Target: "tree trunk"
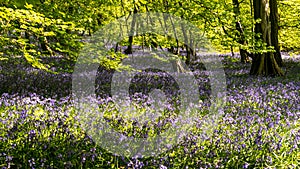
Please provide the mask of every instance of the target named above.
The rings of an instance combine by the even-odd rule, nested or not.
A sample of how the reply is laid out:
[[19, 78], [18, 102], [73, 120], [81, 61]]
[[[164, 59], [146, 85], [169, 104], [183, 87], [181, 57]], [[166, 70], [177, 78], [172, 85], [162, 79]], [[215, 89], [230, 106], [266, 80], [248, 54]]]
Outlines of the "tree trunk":
[[[271, 40], [273, 40], [278, 38], [279, 37], [273, 38], [272, 37], [272, 36], [276, 36], [276, 34], [274, 35], [272, 31], [271, 27], [274, 23], [271, 26], [269, 19], [271, 19], [270, 14], [274, 14], [274, 8], [270, 11], [269, 12], [269, 7], [268, 0], [255, 0], [253, 1], [254, 13], [254, 20], [261, 19], [261, 22], [255, 24], [255, 33], [257, 34], [261, 34], [261, 38], [265, 44], [266, 42], [267, 46], [269, 46], [276, 45], [274, 41]], [[266, 53], [256, 54], [254, 55], [250, 73], [252, 75], [274, 76], [281, 76], [283, 75], [282, 71], [279, 66], [276, 59], [276, 54], [272, 52], [268, 52]], [[275, 4], [275, 6], [274, 6], [277, 10], [277, 6], [274, 2], [277, 0], [269, 0], [274, 4], [271, 4], [271, 6]], [[278, 20], [274, 20], [275, 22]], [[278, 42], [277, 40], [277, 44], [278, 46]]]
[[180, 59], [176, 59], [171, 62], [174, 70], [176, 70], [177, 73], [182, 73], [186, 72], [185, 67], [184, 69], [183, 61], [182, 63]]
[[190, 40], [190, 44], [189, 45], [190, 49], [191, 53], [190, 51], [192, 58], [191, 59], [192, 61], [196, 60], [196, 45], [195, 45], [192, 37], [194, 36], [191, 30], [189, 30]]
[[282, 67], [283, 65], [282, 57], [281, 56], [280, 49], [278, 43], [278, 19], [279, 21], [278, 13], [277, 0], [270, 0], [270, 12], [271, 30], [271, 35], [272, 33], [271, 39], [272, 45], [276, 51], [275, 54], [275, 58], [279, 66]]
[[245, 50], [240, 48], [239, 51], [240, 49], [240, 55], [242, 64], [243, 63], [249, 63], [250, 61], [249, 56], [250, 56], [249, 52], [248, 52]]
[[190, 57], [191, 59], [190, 54], [189, 45], [187, 31], [185, 28], [185, 24], [184, 26], [182, 22], [181, 24], [181, 27], [184, 39], [184, 45], [186, 52], [186, 57], [185, 64], [188, 65], [190, 64]]
[[127, 48], [124, 52], [126, 54], [132, 54], [133, 51], [132, 50], [133, 37], [134, 35], [133, 36], [134, 32], [134, 28], [136, 24], [136, 17], [137, 9], [138, 8], [134, 7], [133, 18], [131, 23], [130, 32], [129, 40], [129, 44]]
[[[179, 41], [177, 35], [177, 34], [174, 23], [172, 17], [169, 17], [170, 21], [171, 21], [172, 27], [174, 34], [174, 35], [176, 42], [176, 51], [174, 47], [175, 46], [171, 46], [171, 49], [172, 53], [176, 54], [176, 55], [180, 53], [179, 48]], [[166, 20], [165, 23], [166, 25]]]
[[[238, 38], [239, 36], [239, 41], [238, 41], [240, 45], [247, 45], [247, 43], [245, 39], [243, 27], [242, 26], [239, 19], [238, 20], [240, 13], [240, 8], [238, 0], [232, 0], [234, 7], [235, 21], [236, 19], [235, 25], [236, 23], [236, 29], [239, 33]], [[239, 49], [240, 51], [241, 61], [242, 63], [246, 63], [250, 62], [249, 56], [251, 55], [245, 50], [240, 47]]]

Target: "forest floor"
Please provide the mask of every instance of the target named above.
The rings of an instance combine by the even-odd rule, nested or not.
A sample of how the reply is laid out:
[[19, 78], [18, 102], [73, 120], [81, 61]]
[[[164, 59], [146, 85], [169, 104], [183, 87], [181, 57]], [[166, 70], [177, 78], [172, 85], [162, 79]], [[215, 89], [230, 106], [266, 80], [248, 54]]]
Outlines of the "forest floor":
[[[74, 109], [74, 101], [72, 97], [72, 73], [68, 72], [74, 67], [74, 63], [68, 63], [59, 58], [46, 59], [42, 62], [52, 63], [56, 70], [60, 70], [60, 74], [53, 74], [34, 68], [23, 62], [16, 62], [15, 60], [1, 61], [0, 68], [0, 166], [4, 168], [61, 168], [162, 168], [273, 168], [296, 168], [300, 162], [300, 125], [299, 121], [300, 113], [300, 56], [291, 57], [283, 55], [285, 65], [282, 70], [287, 74], [283, 77], [257, 77], [249, 75], [251, 64], [243, 64], [239, 62], [238, 56], [232, 57], [228, 55], [219, 55], [222, 61], [226, 79], [226, 100], [224, 104], [224, 114], [210, 137], [199, 140], [202, 128], [195, 124], [191, 134], [174, 147], [163, 153], [150, 158], [131, 158], [120, 155], [115, 155], [99, 146], [80, 127], [80, 123]], [[199, 121], [205, 115], [211, 105], [210, 100], [211, 89], [208, 74], [199, 62], [194, 62], [190, 67], [197, 82], [202, 101], [200, 106], [196, 104], [193, 111], [199, 114]], [[126, 126], [140, 127], [128, 121], [111, 117], [111, 124], [119, 131], [129, 135], [136, 130]], [[109, 85], [105, 86], [111, 78], [114, 72], [99, 69], [100, 73], [96, 82], [106, 87], [100, 86], [98, 92], [108, 92], [105, 99], [109, 99]], [[158, 82], [165, 83], [165, 74], [158, 73]], [[118, 112], [112, 108], [106, 107], [107, 116]]]

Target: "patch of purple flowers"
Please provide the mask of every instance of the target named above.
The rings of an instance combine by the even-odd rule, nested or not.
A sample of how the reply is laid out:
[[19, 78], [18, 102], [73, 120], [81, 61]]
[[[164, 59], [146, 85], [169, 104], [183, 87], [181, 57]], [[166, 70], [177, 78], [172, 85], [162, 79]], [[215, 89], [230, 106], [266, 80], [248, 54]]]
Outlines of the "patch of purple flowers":
[[[199, 118], [191, 133], [186, 136], [185, 140], [166, 152], [152, 158], [130, 158], [117, 156], [103, 149], [94, 143], [92, 138], [86, 134], [84, 130], [80, 128], [80, 118], [75, 114], [74, 103], [71, 93], [71, 73], [65, 72], [57, 74], [46, 73], [23, 64], [1, 63], [0, 86], [1, 91], [0, 106], [0, 164], [2, 168], [118, 168], [234, 168], [295, 168], [300, 162], [300, 105], [299, 96], [300, 90], [299, 69], [299, 58], [285, 59], [287, 75], [283, 78], [253, 77], [247, 75], [251, 65], [238, 63], [237, 59], [226, 56], [220, 56], [223, 60], [225, 72], [227, 76], [227, 99], [224, 116], [214, 131], [212, 137], [201, 138], [202, 124], [201, 120], [208, 111], [211, 104], [209, 99], [211, 91], [207, 71], [197, 62], [193, 63], [190, 68], [198, 82], [201, 102], [192, 110], [199, 114]], [[118, 116], [111, 104], [110, 83], [114, 72], [99, 68], [96, 80], [96, 92], [99, 98], [97, 102], [107, 111], [107, 121], [118, 130], [128, 135], [132, 134], [146, 137], [148, 132], [154, 129], [158, 129], [163, 132], [163, 127], [173, 123], [177, 114], [168, 114], [156, 121], [141, 123], [132, 119], [126, 119]], [[174, 80], [164, 72], [146, 71], [134, 77], [130, 91], [133, 100], [140, 101], [145, 105], [150, 105], [155, 102], [148, 96], [151, 90], [158, 88], [163, 90], [162, 94], [168, 99], [176, 97], [180, 91]], [[172, 104], [181, 103], [175, 99], [171, 104], [157, 103], [165, 106], [169, 112], [173, 112]], [[125, 125], [132, 125], [132, 128], [124, 129]], [[57, 69], [63, 66], [58, 64]]]

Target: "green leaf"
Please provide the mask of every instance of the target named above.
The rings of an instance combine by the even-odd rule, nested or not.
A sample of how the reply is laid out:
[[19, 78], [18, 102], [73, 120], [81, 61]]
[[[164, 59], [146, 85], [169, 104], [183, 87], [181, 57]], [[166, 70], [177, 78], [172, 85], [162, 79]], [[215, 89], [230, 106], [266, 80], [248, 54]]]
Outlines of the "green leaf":
[[24, 6], [25, 8], [31, 10], [33, 7], [33, 5], [31, 4], [26, 3]]

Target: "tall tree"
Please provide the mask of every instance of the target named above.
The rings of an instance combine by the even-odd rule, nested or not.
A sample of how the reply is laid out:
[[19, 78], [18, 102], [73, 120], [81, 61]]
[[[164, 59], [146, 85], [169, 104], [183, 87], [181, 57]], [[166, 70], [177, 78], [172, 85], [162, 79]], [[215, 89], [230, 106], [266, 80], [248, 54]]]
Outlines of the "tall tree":
[[281, 65], [280, 61], [281, 57], [278, 45], [278, 22], [277, 15], [278, 17], [277, 11], [278, 13], [277, 6], [277, 0], [253, 0], [254, 14], [254, 20], [261, 20], [255, 24], [255, 33], [262, 35], [257, 40], [261, 39], [265, 44], [266, 42], [267, 47], [273, 46], [276, 51], [275, 53], [273, 52], [258, 53], [254, 55], [251, 69], [250, 74], [254, 75], [275, 76], [281, 76], [283, 75], [282, 71], [280, 67]]
[[278, 7], [277, 0], [270, 0], [270, 11], [271, 28], [271, 32], [272, 34], [271, 39], [272, 45], [273, 45], [275, 50], [276, 50], [275, 54], [275, 58], [279, 66], [282, 67], [283, 65], [282, 57], [281, 56], [280, 49], [278, 43], [278, 28], [279, 28], [278, 24], [279, 20], [278, 13]]
[[138, 6], [134, 5], [134, 10], [132, 14], [133, 16], [132, 23], [131, 21], [130, 33], [128, 41], [129, 41], [129, 44], [127, 48], [124, 52], [127, 54], [131, 54], [133, 53], [132, 49], [134, 34], [133, 36], [136, 25], [136, 15], [138, 11], [137, 7]]
[[[247, 41], [246, 41], [244, 33], [244, 29], [241, 22], [239, 18], [240, 18], [240, 4], [239, 0], [232, 0], [234, 7], [235, 21], [236, 30], [238, 31], [238, 35], [239, 39], [238, 42], [241, 46], [243, 45], [247, 45]], [[249, 58], [250, 54], [244, 49], [240, 47], [240, 51], [241, 61], [242, 63], [246, 63], [249, 62]]]

